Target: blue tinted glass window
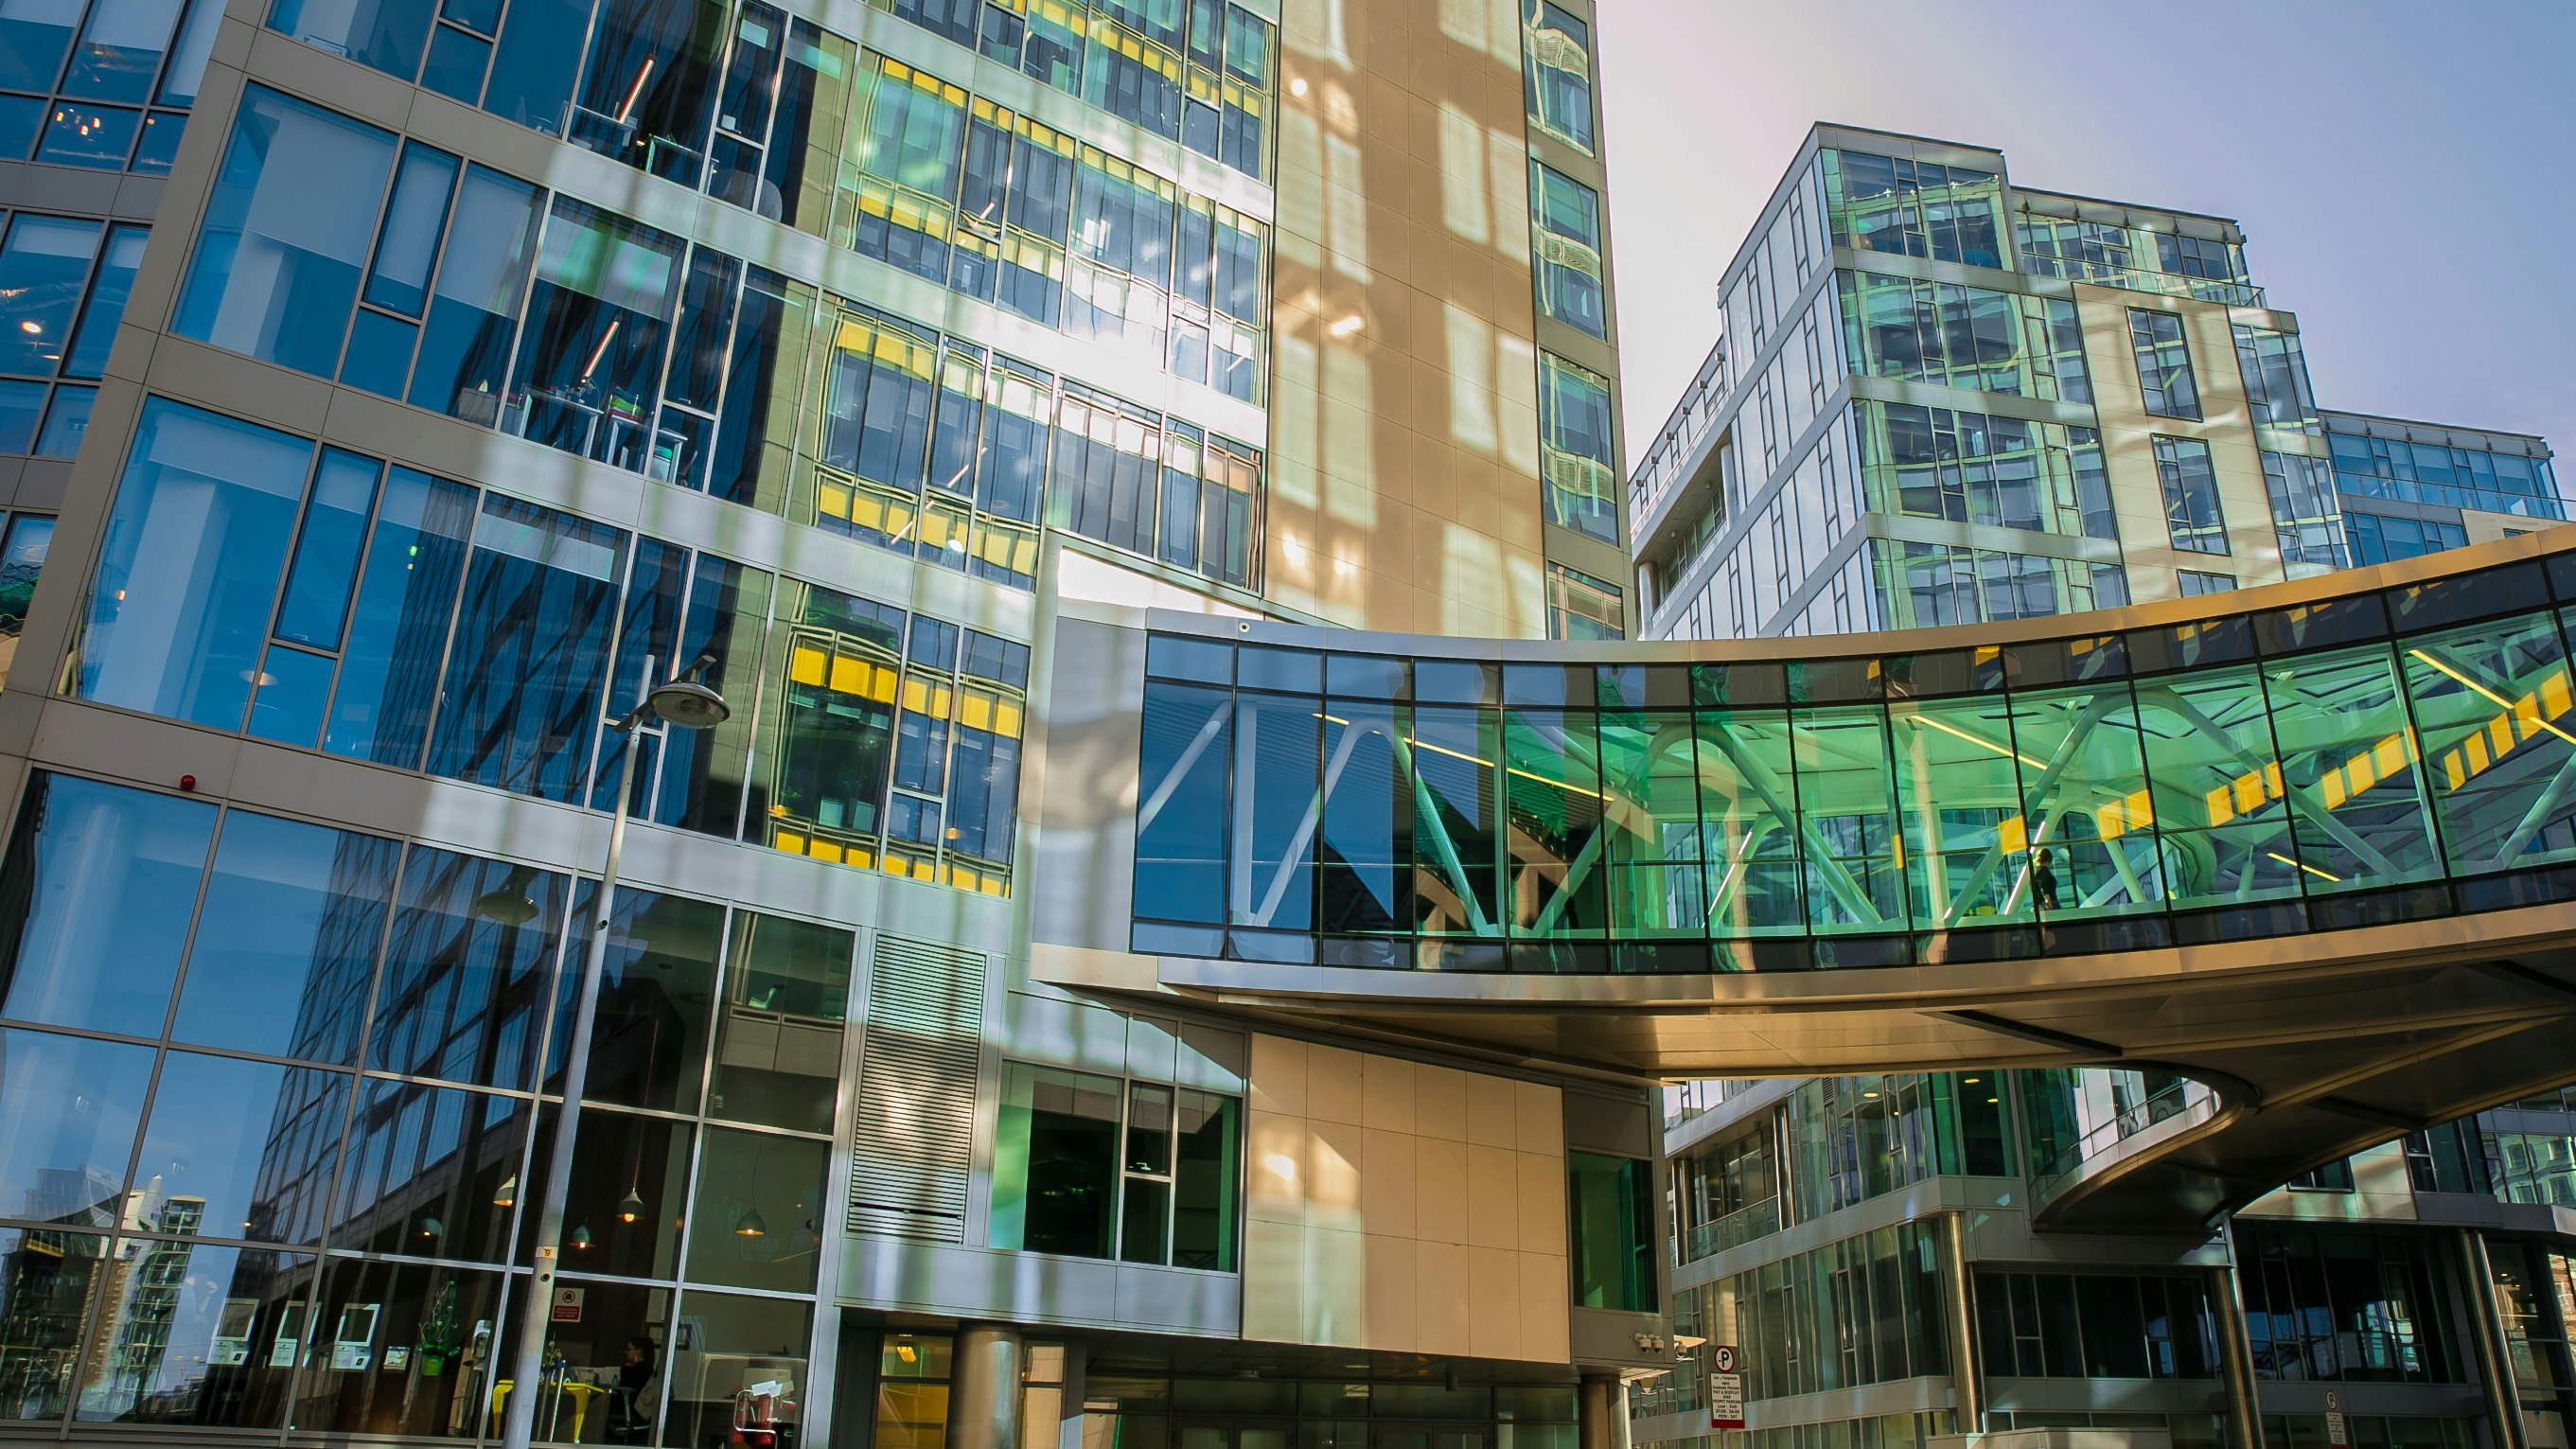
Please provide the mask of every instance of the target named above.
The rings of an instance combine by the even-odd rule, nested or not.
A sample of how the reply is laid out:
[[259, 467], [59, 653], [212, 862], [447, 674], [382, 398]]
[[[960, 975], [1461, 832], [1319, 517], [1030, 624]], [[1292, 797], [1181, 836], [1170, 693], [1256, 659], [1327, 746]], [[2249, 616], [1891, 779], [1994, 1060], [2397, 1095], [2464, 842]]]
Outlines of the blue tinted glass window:
[[0, 6], [0, 88], [51, 92], [62, 68], [83, 11], [82, 0], [17, 0]]
[[367, 303], [415, 317], [422, 309], [458, 166], [456, 156], [414, 143], [404, 152], [363, 296]]
[[0, 453], [27, 453], [33, 445], [47, 395], [47, 388], [41, 383], [0, 380]]
[[[173, 1051], [162, 1064], [135, 1170], [143, 1226], [168, 1232], [269, 1241], [308, 1241], [317, 1220], [310, 1207], [327, 1191], [352, 1078], [342, 1073]], [[288, 1126], [303, 1126], [303, 1132], [280, 1132]]]
[[60, 86], [64, 94], [94, 100], [140, 103], [150, 99], [154, 81], [180, 15], [181, 0], [94, 0], [83, 35]]
[[408, 852], [369, 1029], [366, 1065], [411, 1075], [519, 1089], [530, 1086], [545, 989], [565, 919], [566, 883], [564, 877], [495, 861], [416, 847]]
[[678, 239], [568, 199], [556, 200], [541, 243], [525, 328], [501, 425], [531, 440], [642, 472], [647, 427], [658, 399], [665, 345], [677, 295], [682, 244]]
[[[50, 1221], [104, 1227], [121, 1220], [121, 1198], [154, 1057], [150, 1047], [85, 1040], [32, 1031], [0, 1030], [0, 1110], [6, 1111], [14, 1129], [0, 1139], [0, 1198], [13, 1213]], [[86, 1110], [70, 1110], [72, 1103], [86, 1103]]]
[[419, 768], [438, 675], [475, 517], [476, 493], [472, 489], [397, 467], [386, 481], [350, 615], [342, 664], [323, 743], [328, 751], [406, 768]]
[[393, 895], [397, 842], [234, 810], [223, 822], [171, 1033], [174, 1040], [328, 1063], [353, 1064], [387, 905]]
[[390, 398], [400, 398], [420, 328], [415, 324], [371, 310], [361, 309], [353, 320], [347, 352], [338, 375], [344, 384]]
[[148, 229], [138, 226], [117, 226], [110, 231], [96, 268], [63, 371], [66, 376], [95, 378], [101, 376], [148, 237]]
[[141, 138], [128, 165], [129, 170], [139, 174], [166, 175], [174, 164], [187, 119], [186, 114], [173, 112], [153, 112], [145, 118]]
[[[377, 1079], [367, 1081], [351, 1119], [338, 1199], [330, 1208], [331, 1242], [344, 1249], [494, 1261], [506, 1256], [514, 1206], [525, 1200], [520, 1183], [537, 1181], [525, 1169], [531, 1102], [523, 1099]], [[352, 1283], [346, 1297], [325, 1293], [331, 1304], [376, 1301], [381, 1290], [364, 1290]], [[383, 1418], [343, 1417], [348, 1428], [388, 1421], [392, 1410]], [[344, 1416], [354, 1407], [350, 1397], [333, 1395]], [[456, 1322], [469, 1323], [470, 1309], [460, 1307]], [[617, 1226], [603, 1220], [595, 1233]]]
[[46, 163], [112, 170], [121, 169], [139, 131], [142, 113], [128, 108], [96, 105], [66, 99], [55, 102], [35, 159]]
[[442, 26], [435, 28], [427, 59], [419, 83], [425, 88], [471, 106], [479, 97], [493, 46], [487, 40], [452, 27]]
[[64, 385], [56, 388], [33, 450], [35, 456], [68, 460], [75, 456], [85, 435], [96, 394], [95, 387]]
[[240, 726], [310, 457], [310, 445], [297, 438], [155, 398], [147, 404], [109, 522], [79, 660], [75, 691], [83, 697], [234, 731]]
[[[48, 112], [46, 101], [38, 97], [0, 95], [0, 161], [22, 161], [31, 150]], [[7, 47], [0, 44], [0, 57], [6, 57]]]
[[[431, 0], [276, 0], [269, 17], [270, 27], [408, 81], [416, 77], [436, 5]], [[573, 7], [538, 5], [534, 9]]]
[[33, 776], [0, 879], [0, 899], [14, 903], [0, 923], [0, 1011], [19, 1019], [150, 1036], [160, 1033], [214, 823], [212, 806], [66, 776]]
[[409, 402], [489, 427], [498, 420], [504, 375], [526, 279], [537, 218], [537, 188], [470, 164], [456, 198], [408, 396]]
[[620, 532], [542, 508], [492, 495], [485, 497], [429, 762], [431, 772], [557, 800], [578, 799], [599, 714], [625, 536]]
[[335, 368], [393, 157], [394, 139], [390, 134], [254, 86], [246, 94], [223, 158], [174, 318], [174, 330], [189, 337], [327, 377]]
[[9, 225], [5, 241], [0, 243], [0, 372], [31, 376], [52, 376], [63, 362], [82, 295], [103, 234], [100, 222], [21, 214]]
[[158, 100], [162, 105], [187, 106], [194, 103], [224, 11], [222, 0], [191, 0], [170, 61], [163, 74]]
[[329, 656], [274, 643], [267, 651], [259, 674], [245, 731], [256, 737], [303, 748], [313, 748], [320, 736], [335, 663]]
[[376, 460], [336, 449], [325, 449], [316, 473], [274, 631], [276, 638], [336, 650], [381, 466]]

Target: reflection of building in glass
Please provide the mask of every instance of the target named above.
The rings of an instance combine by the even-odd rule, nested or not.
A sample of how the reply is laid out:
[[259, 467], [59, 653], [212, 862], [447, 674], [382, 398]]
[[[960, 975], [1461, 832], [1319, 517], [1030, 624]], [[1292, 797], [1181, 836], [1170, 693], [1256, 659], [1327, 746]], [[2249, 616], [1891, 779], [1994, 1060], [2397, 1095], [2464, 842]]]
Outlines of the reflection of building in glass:
[[125, 1239], [107, 1273], [106, 1299], [118, 1305], [114, 1334], [93, 1335], [93, 1359], [83, 1375], [84, 1411], [122, 1414], [145, 1395], [186, 1394], [189, 1385], [163, 1381], [165, 1362], [171, 1351], [171, 1334], [188, 1277], [193, 1244], [187, 1241], [200, 1227], [206, 1203], [200, 1198], [161, 1197], [156, 1191], [131, 1226], [171, 1237]]

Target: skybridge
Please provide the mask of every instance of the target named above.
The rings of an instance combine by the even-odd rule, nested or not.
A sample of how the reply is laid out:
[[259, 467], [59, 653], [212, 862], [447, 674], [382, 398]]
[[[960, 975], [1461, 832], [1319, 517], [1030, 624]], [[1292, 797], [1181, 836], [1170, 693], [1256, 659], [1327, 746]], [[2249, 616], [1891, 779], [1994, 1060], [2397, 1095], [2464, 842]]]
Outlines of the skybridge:
[[2182, 1073], [2209, 1089], [2193, 1106], [2121, 1135], [2059, 1177], [2042, 1216], [2077, 1226], [2174, 1223], [2234, 1204], [2324, 1159], [2566, 1078], [2576, 1054], [2576, 712], [2564, 610], [2576, 605], [2576, 552], [2536, 537], [2264, 589], [2084, 615], [1891, 635], [1715, 643], [1520, 643], [1354, 633], [1198, 615], [1065, 607], [1038, 746], [1033, 974], [1072, 989], [1198, 997], [1387, 1041], [1413, 1040], [1622, 1077], [1732, 1077], [1960, 1067], [2137, 1066]]

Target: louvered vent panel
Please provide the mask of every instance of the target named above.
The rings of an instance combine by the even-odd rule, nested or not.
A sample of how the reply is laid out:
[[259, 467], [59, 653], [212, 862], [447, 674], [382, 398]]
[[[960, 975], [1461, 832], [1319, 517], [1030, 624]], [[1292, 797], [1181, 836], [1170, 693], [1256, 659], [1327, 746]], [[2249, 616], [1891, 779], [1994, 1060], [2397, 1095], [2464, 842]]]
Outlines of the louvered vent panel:
[[863, 1046], [848, 1219], [852, 1234], [948, 1243], [963, 1242], [984, 982], [984, 959], [974, 952], [882, 935], [876, 939]]

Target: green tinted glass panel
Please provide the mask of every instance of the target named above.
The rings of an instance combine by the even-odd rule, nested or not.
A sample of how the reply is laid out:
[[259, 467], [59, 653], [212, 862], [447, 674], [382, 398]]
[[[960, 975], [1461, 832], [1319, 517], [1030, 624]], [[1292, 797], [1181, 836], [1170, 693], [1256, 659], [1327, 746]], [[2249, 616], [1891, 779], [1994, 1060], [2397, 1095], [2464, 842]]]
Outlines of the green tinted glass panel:
[[2482, 871], [2576, 858], [2576, 792], [2565, 787], [2576, 774], [2576, 723], [2567, 656], [2555, 621], [2546, 614], [2450, 630], [2401, 643], [2400, 659], [2449, 865], [2457, 871]]
[[2106, 687], [2041, 691], [2013, 695], [2013, 726], [2022, 765], [2022, 827], [2032, 845], [2015, 886], [2046, 920], [2132, 913], [2164, 905], [2164, 889], [2136, 708], [2126, 683]]
[[2295, 820], [2303, 887], [2312, 892], [2393, 885], [2439, 874], [2412, 733], [2389, 645], [2376, 644], [2298, 657], [2266, 667], [2265, 682], [2288, 800]]
[[2282, 794], [2283, 780], [2273, 749], [2260, 680], [2248, 665], [2144, 681], [2136, 687], [2139, 716], [2168, 888], [2176, 908], [2225, 905], [2296, 895], [2301, 872]]
[[1712, 880], [1707, 922], [1711, 933], [1721, 937], [1795, 933], [1803, 929], [1805, 916], [1794, 792], [1791, 735], [1787, 715], [1710, 711], [1698, 715], [1696, 761], [1705, 832], [1705, 852]]
[[2018, 883], [2029, 857], [2019, 805], [2018, 765], [2008, 708], [2000, 694], [1890, 707], [1896, 782], [1902, 806], [1903, 851], [1910, 908], [1917, 926], [1930, 931], [2032, 918], [2032, 901]]
[[1809, 927], [1818, 934], [1904, 930], [1908, 926], [1903, 887], [1903, 845], [1898, 836], [1898, 818], [1885, 712], [1875, 705], [1797, 711], [1792, 715], [1797, 797], [1807, 867], [1805, 892]]

